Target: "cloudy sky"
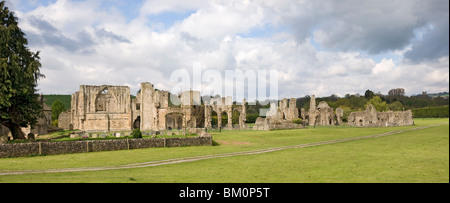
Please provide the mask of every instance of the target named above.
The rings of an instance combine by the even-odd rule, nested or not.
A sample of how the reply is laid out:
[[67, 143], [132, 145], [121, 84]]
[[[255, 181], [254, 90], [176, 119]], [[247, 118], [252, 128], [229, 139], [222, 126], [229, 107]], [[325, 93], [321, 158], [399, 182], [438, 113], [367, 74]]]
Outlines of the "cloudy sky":
[[47, 77], [39, 81], [39, 92], [46, 94], [71, 94], [79, 90], [79, 84], [100, 85], [105, 84], [130, 86], [132, 95], [137, 93], [140, 83], [147, 81], [153, 83], [157, 89], [171, 90], [175, 84], [169, 78], [175, 70], [186, 69], [192, 77], [193, 63], [201, 64], [202, 71], [216, 70], [222, 73], [226, 70], [278, 70], [278, 92], [280, 98], [301, 97], [306, 95], [327, 96], [334, 94], [343, 96], [347, 93], [364, 93], [367, 89], [385, 94], [391, 89], [400, 87], [405, 89], [407, 95], [419, 94], [423, 91], [432, 92], [449, 91], [449, 0], [443, 0], [364, 0], [310, 0], [263, 0], [257, 1], [247, 0], [192, 0], [188, 1], [166, 0], [7, 0], [7, 4], [19, 19], [21, 29], [27, 34], [30, 50], [41, 52], [42, 73]]

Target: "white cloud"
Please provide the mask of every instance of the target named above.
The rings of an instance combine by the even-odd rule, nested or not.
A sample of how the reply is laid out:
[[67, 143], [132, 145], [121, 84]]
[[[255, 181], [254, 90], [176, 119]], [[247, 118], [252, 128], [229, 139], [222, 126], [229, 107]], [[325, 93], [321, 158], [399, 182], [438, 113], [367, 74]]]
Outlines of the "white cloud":
[[[414, 30], [424, 24], [423, 18], [414, 15], [417, 5], [415, 1], [400, 2], [401, 6], [388, 2], [365, 5], [351, 1], [327, 4], [315, 1], [184, 1], [145, 1], [135, 19], [127, 20], [118, 9], [103, 8], [100, 1], [80, 1], [58, 0], [53, 4], [42, 6], [27, 12], [17, 11], [21, 27], [27, 34], [32, 51], [41, 50], [42, 71], [47, 77], [39, 81], [40, 92], [69, 94], [78, 90], [79, 84], [106, 84], [130, 86], [132, 95], [138, 90], [140, 82], [150, 81], [159, 89], [169, 90], [176, 85], [169, 81], [170, 75], [174, 70], [184, 68], [191, 72], [193, 62], [200, 62], [204, 68], [222, 71], [230, 69], [251, 70], [278, 69], [280, 97], [298, 97], [306, 95], [328, 96], [332, 94], [361, 93], [368, 89], [385, 93], [391, 88], [404, 87], [409, 95], [426, 91], [448, 91], [448, 55], [433, 61], [421, 61], [414, 63], [403, 59], [403, 55], [417, 47], [427, 45], [419, 42], [413, 45]], [[169, 27], [152, 24], [148, 17], [166, 13], [185, 13], [193, 13]], [[268, 26], [288, 27], [263, 37], [252, 36], [251, 30], [268, 28]], [[368, 55], [361, 52], [392, 52], [399, 60], [386, 57], [377, 63]], [[396, 28], [404, 26], [405, 30]], [[431, 36], [424, 34], [424, 38]]]
[[386, 73], [392, 73], [390, 72], [394, 71], [395, 65], [393, 62], [393, 60], [391, 59], [388, 60], [383, 58], [381, 62], [377, 64], [376, 65], [374, 69], [373, 68], [373, 73], [377, 75], [377, 74]]

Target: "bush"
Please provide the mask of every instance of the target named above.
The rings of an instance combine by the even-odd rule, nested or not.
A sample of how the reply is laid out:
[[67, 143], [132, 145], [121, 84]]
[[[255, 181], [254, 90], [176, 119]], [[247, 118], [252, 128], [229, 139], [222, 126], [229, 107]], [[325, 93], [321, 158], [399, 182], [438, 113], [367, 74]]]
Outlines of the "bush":
[[142, 134], [139, 128], [137, 128], [133, 130], [132, 135], [133, 138], [142, 138]]
[[449, 117], [449, 106], [444, 106], [440, 107], [429, 107], [412, 109], [413, 117], [416, 118], [442, 118]]
[[259, 117], [259, 114], [257, 113], [253, 113], [255, 114], [247, 114], [246, 117], [247, 115], [246, 119], [246, 123], [255, 123], [257, 118]]
[[302, 119], [300, 118], [296, 118], [298, 119], [293, 119], [292, 122], [296, 124], [302, 124]]

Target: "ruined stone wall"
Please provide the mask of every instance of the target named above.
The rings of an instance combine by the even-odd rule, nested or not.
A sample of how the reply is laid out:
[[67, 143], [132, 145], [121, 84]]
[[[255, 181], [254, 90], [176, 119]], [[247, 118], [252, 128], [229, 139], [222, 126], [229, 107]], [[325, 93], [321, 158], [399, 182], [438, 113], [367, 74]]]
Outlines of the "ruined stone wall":
[[[135, 110], [133, 113], [133, 120], [137, 120], [139, 114], [140, 122], [139, 126], [141, 130], [165, 130], [170, 127], [173, 128], [196, 127], [195, 117], [192, 114], [192, 109], [194, 104], [200, 104], [200, 92], [196, 91], [183, 91], [180, 96], [172, 95], [167, 91], [163, 91], [155, 90], [153, 85], [147, 82], [145, 83], [141, 83], [141, 89], [136, 98], [133, 102], [140, 107], [139, 110]], [[171, 105], [169, 103], [171, 99], [175, 99], [177, 102]]]
[[53, 155], [71, 153], [83, 153], [90, 152], [109, 151], [133, 149], [160, 147], [200, 146], [212, 146], [212, 137], [208, 135], [209, 136], [203, 136], [183, 138], [169, 138], [135, 139], [100, 140], [75, 141], [61, 142], [37, 142], [29, 143], [7, 144], [0, 144], [0, 158], [11, 157], [19, 157], [33, 155]]
[[[206, 126], [210, 126], [211, 117], [210, 115], [214, 110], [219, 115], [224, 112], [228, 114], [228, 125], [225, 127], [232, 127], [232, 114], [233, 110], [238, 110], [240, 114], [239, 121], [240, 127], [245, 126], [246, 114], [245, 104], [234, 109], [232, 105], [232, 97], [218, 98], [217, 102], [205, 102], [205, 122], [203, 118], [197, 119], [197, 117], [203, 117], [203, 111], [202, 115], [198, 116], [198, 108], [201, 104], [200, 92], [191, 90], [182, 92], [177, 96], [165, 91], [156, 90], [152, 84], [148, 82], [143, 82], [139, 91], [134, 99], [130, 99], [130, 91], [128, 87], [122, 86], [95, 86], [81, 85], [80, 90], [72, 95], [72, 104], [70, 112], [69, 126], [72, 125], [74, 129], [78, 129], [86, 131], [123, 131], [138, 128], [145, 131], [150, 130], [165, 130], [169, 127], [174, 128], [197, 127], [197, 120]], [[172, 98], [180, 102], [173, 103], [169, 103]], [[64, 128], [68, 128], [66, 122], [63, 122]]]
[[296, 124], [291, 121], [287, 120], [283, 120], [274, 118], [267, 118], [258, 117], [256, 120], [254, 127], [253, 125], [253, 130], [263, 130], [265, 131], [279, 129], [298, 129], [305, 128], [300, 124]]
[[167, 91], [162, 91], [158, 90], [160, 91], [155, 91], [153, 95], [153, 99], [155, 107], [154, 110], [155, 114], [155, 118], [154, 125], [152, 128], [155, 130], [163, 130], [167, 129], [167, 124], [166, 119], [167, 113], [170, 107], [169, 106], [169, 102], [170, 98], [169, 97], [170, 93]]
[[414, 125], [412, 112], [411, 110], [403, 111], [397, 111], [377, 112], [374, 106], [370, 104], [367, 107], [365, 111], [353, 112], [348, 116], [348, 125], [352, 126], [363, 127], [381, 127], [402, 126], [407, 126]]
[[65, 130], [73, 130], [73, 126], [72, 125], [72, 129], [70, 129], [71, 123], [71, 118], [70, 109], [69, 111], [63, 112], [59, 115], [58, 120], [58, 127], [63, 129]]
[[335, 124], [335, 120], [334, 117], [335, 115], [333, 111], [333, 108], [329, 107], [327, 103], [325, 101], [321, 101], [317, 107], [317, 114], [316, 125], [321, 126], [330, 126]]

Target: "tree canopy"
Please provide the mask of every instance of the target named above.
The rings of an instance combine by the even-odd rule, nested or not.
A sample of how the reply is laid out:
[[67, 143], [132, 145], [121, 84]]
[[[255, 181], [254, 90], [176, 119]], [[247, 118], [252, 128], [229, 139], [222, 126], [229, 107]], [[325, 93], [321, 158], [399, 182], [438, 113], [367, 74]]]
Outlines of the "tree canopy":
[[39, 52], [35, 53], [29, 50], [27, 46], [28, 42], [25, 37], [25, 33], [21, 31], [18, 25], [18, 20], [10, 10], [5, 5], [5, 1], [1, 1], [0, 4], [0, 123], [10, 129], [14, 139], [26, 139], [20, 127], [32, 126], [36, 124], [37, 120], [42, 114], [42, 104], [36, 91], [37, 83], [38, 79], [45, 76], [40, 72]]
[[51, 105], [52, 113], [51, 119], [55, 126], [57, 126], [57, 121], [60, 114], [66, 110], [65, 106], [64, 105], [60, 100], [57, 100]]
[[370, 103], [371, 104], [375, 107], [376, 110], [381, 112], [388, 111], [388, 107], [386, 102], [382, 100], [379, 96], [374, 96], [373, 98], [368, 101], [364, 107], [367, 108], [367, 105], [368, 107]]

